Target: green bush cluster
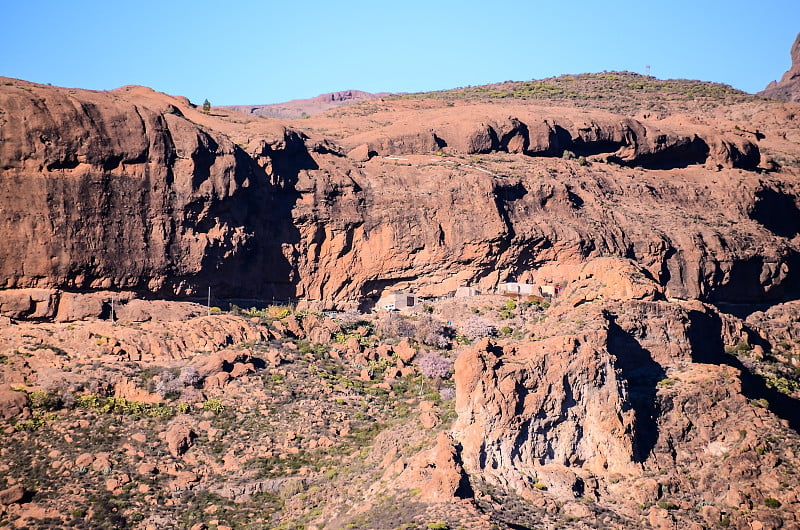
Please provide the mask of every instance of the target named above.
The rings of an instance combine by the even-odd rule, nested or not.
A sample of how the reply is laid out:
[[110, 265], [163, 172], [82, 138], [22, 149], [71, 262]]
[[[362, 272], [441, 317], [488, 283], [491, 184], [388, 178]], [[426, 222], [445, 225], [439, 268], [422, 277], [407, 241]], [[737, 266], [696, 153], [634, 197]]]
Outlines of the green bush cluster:
[[88, 393], [77, 396], [76, 401], [76, 406], [86, 409], [94, 410], [100, 413], [107, 414], [126, 414], [135, 416], [168, 419], [175, 415], [176, 409], [168, 403], [148, 403], [137, 401], [128, 400], [124, 398], [110, 397], [102, 397], [93, 393]]
[[223, 412], [225, 408], [222, 402], [218, 399], [213, 398], [205, 401], [202, 405], [202, 409], [205, 411], [209, 411], [215, 414], [219, 414]]
[[744, 354], [752, 350], [752, 346], [745, 341], [739, 341], [736, 345], [732, 346], [727, 346], [724, 351], [729, 354], [738, 355]]
[[17, 431], [35, 431], [41, 428], [48, 422], [55, 418], [55, 414], [51, 413], [42, 413], [37, 411], [32, 414], [32, 417], [24, 421], [15, 423], [12, 427]]

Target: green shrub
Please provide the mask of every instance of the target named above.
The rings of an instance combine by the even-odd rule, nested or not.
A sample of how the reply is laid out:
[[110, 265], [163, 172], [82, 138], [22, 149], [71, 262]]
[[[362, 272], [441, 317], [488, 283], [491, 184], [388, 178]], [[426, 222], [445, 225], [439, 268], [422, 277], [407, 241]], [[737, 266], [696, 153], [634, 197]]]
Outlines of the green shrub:
[[215, 414], [219, 414], [223, 412], [225, 408], [221, 401], [218, 399], [213, 398], [205, 401], [202, 405], [202, 409], [205, 411], [210, 411]]
[[96, 394], [92, 393], [80, 394], [82, 395], [77, 396], [76, 401], [76, 405], [81, 408], [90, 409], [96, 409], [100, 407], [100, 397]]
[[770, 508], [778, 508], [781, 506], [781, 502], [776, 499], [771, 497], [768, 497], [763, 500], [764, 505]]
[[31, 408], [36, 409], [50, 410], [51, 411], [60, 409], [63, 404], [61, 397], [57, 391], [35, 390], [28, 395], [30, 402]]
[[752, 350], [752, 346], [745, 341], [741, 341], [733, 346], [729, 346], [725, 348], [725, 352], [729, 354], [738, 355], [744, 354]]
[[280, 320], [289, 316], [292, 312], [292, 308], [287, 305], [269, 305], [266, 310], [267, 315], [271, 318]]

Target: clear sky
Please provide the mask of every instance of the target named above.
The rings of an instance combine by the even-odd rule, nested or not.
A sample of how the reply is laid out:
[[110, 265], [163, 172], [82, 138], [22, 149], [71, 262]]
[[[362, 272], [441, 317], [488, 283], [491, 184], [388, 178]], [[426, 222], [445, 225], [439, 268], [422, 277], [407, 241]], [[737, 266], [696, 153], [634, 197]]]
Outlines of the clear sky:
[[0, 0], [0, 75], [56, 85], [106, 90], [129, 84], [146, 85], [163, 92], [187, 96], [197, 104], [208, 98], [214, 105], [273, 103], [345, 89], [391, 92], [433, 90], [511, 80], [527, 80], [566, 74], [619, 70], [643, 72], [651, 64], [651, 74], [659, 78], [688, 78], [726, 83], [748, 92], [757, 92], [788, 70], [790, 48], [800, 29], [800, 0], [659, 0], [619, 1], [489, 0], [325, 1], [307, 0], [257, 1], [113, 0]]

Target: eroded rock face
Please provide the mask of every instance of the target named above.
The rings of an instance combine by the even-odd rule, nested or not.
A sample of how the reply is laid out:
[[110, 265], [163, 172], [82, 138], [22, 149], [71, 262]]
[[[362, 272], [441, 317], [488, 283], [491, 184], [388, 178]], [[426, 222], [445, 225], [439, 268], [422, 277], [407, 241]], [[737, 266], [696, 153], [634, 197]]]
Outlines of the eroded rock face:
[[[692, 121], [633, 119], [605, 112], [490, 104], [436, 108], [412, 119], [388, 120], [391, 125], [357, 127], [333, 141], [265, 119], [247, 125], [199, 113], [185, 100], [130, 87], [106, 93], [52, 88], [11, 80], [0, 85], [0, 108], [4, 122], [0, 146], [2, 243], [0, 315], [12, 318], [73, 320], [109, 311], [111, 300], [101, 293], [123, 291], [171, 297], [205, 297], [210, 286], [215, 298], [313, 299], [327, 307], [379, 294], [385, 288], [410, 288], [424, 295], [443, 295], [468, 282], [484, 290], [551, 264], [575, 266], [600, 256], [623, 256], [634, 261], [670, 297], [739, 302], [782, 299], [799, 287], [797, 228], [800, 218], [797, 183], [791, 167], [774, 174], [757, 174], [760, 148], [748, 134]], [[95, 299], [75, 299], [70, 292], [98, 291]], [[588, 160], [557, 159], [567, 149]]]
[[602, 347], [602, 338], [586, 335], [571, 339], [560, 337], [504, 349], [486, 340], [468, 354], [461, 355], [456, 363], [458, 425], [454, 429], [464, 448], [464, 460], [467, 467], [485, 474], [500, 473], [520, 491], [534, 488], [540, 467], [550, 464], [585, 469], [596, 472], [631, 473], [635, 471], [634, 445], [636, 423], [627, 390], [616, 374], [615, 360]]
[[[728, 342], [725, 319], [704, 304], [630, 300], [593, 302], [548, 317], [554, 321], [539, 326], [537, 333], [555, 335], [528, 343], [484, 341], [459, 356], [455, 365], [457, 420], [453, 428], [454, 439], [462, 444], [464, 470], [534, 501], [542, 492], [565, 503], [578, 498], [593, 502], [614, 504], [616, 512], [641, 518], [639, 505], [654, 504], [677, 495], [724, 511], [732, 507], [747, 509], [749, 495], [764, 498], [784, 495], [770, 477], [783, 472], [774, 468], [779, 459], [755, 448], [781, 430], [793, 435], [786, 425], [796, 421], [796, 414], [776, 409], [786, 423], [752, 405], [760, 388], [743, 366], [723, 351], [723, 341]], [[791, 511], [775, 515], [791, 521]]]
[[494, 152], [522, 153], [531, 156], [561, 156], [567, 149], [578, 155], [608, 154], [621, 164], [633, 166], [667, 168], [708, 163], [753, 170], [760, 162], [759, 149], [754, 143], [736, 136], [721, 135], [705, 128], [684, 126], [682, 130], [674, 130], [662, 124], [658, 125], [598, 112], [559, 112], [555, 109], [520, 110], [519, 115], [502, 117], [500, 113], [486, 113], [488, 109], [478, 108], [474, 114], [453, 116], [443, 112], [431, 112], [418, 124], [394, 124], [355, 136], [347, 141], [355, 145], [367, 145], [369, 150], [381, 155], [424, 154], [443, 150], [456, 154], [484, 154]]
[[[276, 185], [262, 168], [227, 137], [189, 121], [174, 104], [181, 101], [126, 88], [107, 93], [60, 89], [10, 81], [0, 91], [3, 124], [0, 145], [0, 196], [5, 207], [0, 220], [0, 230], [4, 235], [4, 258], [0, 264], [3, 288], [129, 289], [182, 296], [200, 293], [200, 285], [239, 286], [247, 283], [262, 291], [274, 291], [287, 280], [276, 262], [285, 261], [279, 242], [267, 236], [284, 229], [275, 220], [278, 213], [272, 205]], [[282, 148], [273, 144], [272, 157]]]
[[780, 81], [772, 81], [759, 95], [771, 98], [794, 102], [800, 102], [800, 34], [799, 34], [791, 49], [791, 54], [792, 64], [790, 68], [782, 77]]

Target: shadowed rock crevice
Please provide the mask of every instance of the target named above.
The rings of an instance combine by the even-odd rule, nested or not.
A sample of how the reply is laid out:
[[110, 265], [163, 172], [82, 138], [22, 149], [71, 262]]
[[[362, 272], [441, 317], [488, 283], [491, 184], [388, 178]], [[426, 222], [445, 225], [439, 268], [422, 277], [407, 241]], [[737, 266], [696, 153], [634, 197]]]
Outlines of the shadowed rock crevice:
[[653, 358], [650, 352], [642, 347], [640, 343], [628, 332], [624, 330], [616, 323], [614, 315], [606, 314], [608, 321], [608, 351], [616, 357], [616, 364], [626, 382], [631, 406], [635, 413], [635, 429], [633, 436], [634, 460], [639, 463], [644, 462], [648, 457], [657, 443], [659, 435], [658, 418], [660, 412], [656, 398], [657, 383], [666, 377], [666, 372]]
[[800, 294], [800, 254], [788, 248], [785, 254], [780, 262], [767, 261], [763, 256], [756, 256], [732, 262], [726, 275], [726, 282], [721, 278], [713, 283], [707, 299], [716, 304], [752, 304], [771, 305], [798, 298]]
[[757, 192], [750, 217], [775, 234], [782, 237], [793, 238], [800, 232], [800, 210], [798, 206], [796, 197], [786, 193], [779, 189], [766, 188]]
[[473, 499], [475, 494], [468, 475], [463, 469], [462, 448], [461, 444], [456, 443], [452, 445], [454, 446], [453, 460], [457, 469], [460, 470], [460, 477], [458, 485], [454, 493], [454, 497], [461, 499]]
[[661, 170], [679, 169], [699, 164], [705, 164], [708, 159], [710, 149], [707, 143], [701, 138], [695, 136], [691, 138], [680, 138], [670, 145], [661, 149], [654, 149], [652, 153], [643, 154], [628, 162], [620, 160], [623, 164], [633, 167], [638, 166], [646, 169]]
[[610, 114], [586, 113], [577, 118], [554, 113], [538, 114], [521, 109], [519, 117], [495, 114], [452, 120], [434, 114], [420, 124], [404, 126], [393, 124], [356, 135], [348, 140], [349, 146], [362, 145], [381, 156], [431, 153], [445, 146], [450, 154], [483, 154], [499, 151], [524, 154], [531, 157], [563, 156], [567, 150], [582, 156], [606, 155], [609, 160], [620, 165], [653, 169], [674, 169], [709, 163], [722, 167], [734, 167], [755, 171], [760, 161], [760, 151], [757, 145], [743, 138], [714, 133], [706, 129], [682, 126], [678, 129], [663, 128], [658, 123], [641, 121]]
[[749, 399], [768, 403], [768, 409], [782, 419], [787, 421], [790, 427], [800, 433], [800, 400], [796, 399], [768, 386], [764, 377], [752, 372], [734, 355], [726, 353], [722, 339], [722, 321], [716, 313], [710, 314], [697, 311], [689, 311], [690, 326], [687, 333], [692, 347], [692, 359], [696, 362], [720, 365], [727, 365], [740, 371], [742, 384], [742, 394]]

